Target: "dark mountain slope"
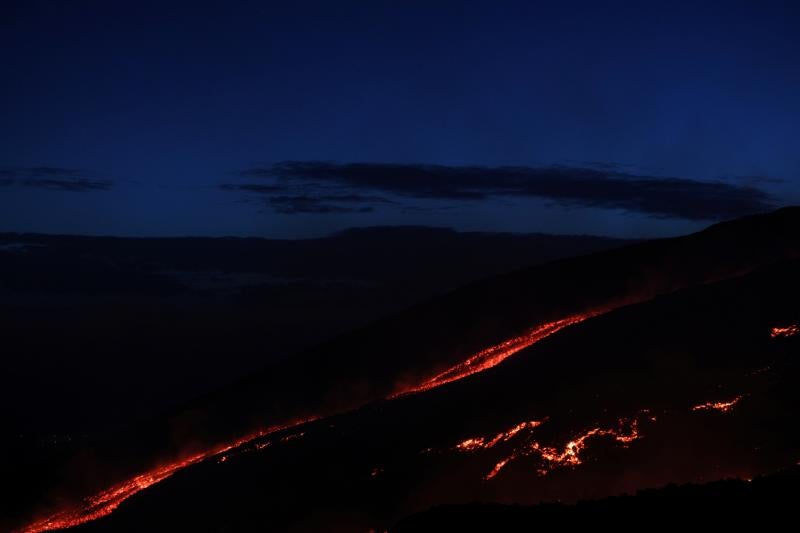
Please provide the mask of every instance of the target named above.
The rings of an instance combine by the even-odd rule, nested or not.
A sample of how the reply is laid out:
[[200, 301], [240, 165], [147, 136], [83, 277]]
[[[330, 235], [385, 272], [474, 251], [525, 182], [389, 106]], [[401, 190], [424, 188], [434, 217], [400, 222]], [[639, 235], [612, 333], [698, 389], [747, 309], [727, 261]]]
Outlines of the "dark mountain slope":
[[582, 502], [572, 505], [550, 503], [531, 506], [484, 504], [441, 506], [403, 520], [388, 530], [392, 533], [415, 533], [453, 531], [486, 531], [509, 532], [535, 531], [544, 528], [556, 527], [560, 529], [585, 527], [632, 531], [650, 527], [657, 521], [660, 526], [687, 527], [708, 526], [717, 529], [725, 527], [741, 527], [746, 523], [760, 528], [785, 528], [796, 520], [796, 503], [800, 490], [800, 469], [794, 467], [785, 471], [751, 480], [723, 480], [701, 485], [682, 485], [641, 491], [632, 496], [623, 496]]
[[[632, 421], [647, 426], [642, 409], [664, 409], [677, 415], [657, 415], [666, 434], [705, 415], [688, 410], [712, 392], [705, 387], [762, 362], [755, 359], [730, 359], [729, 366], [713, 372], [692, 371], [697, 362], [684, 355], [693, 345], [712, 346], [718, 337], [702, 337], [709, 323], [717, 325], [710, 332], [728, 331], [722, 360], [746, 346], [758, 355], [780, 344], [770, 342], [767, 323], [794, 318], [785, 314], [797, 302], [793, 260], [800, 251], [800, 209], [784, 209], [772, 214], [721, 224], [685, 238], [662, 240], [550, 264], [468, 286], [272, 366], [247, 381], [190, 406], [162, 422], [111, 435], [92, 448], [94, 474], [57, 493], [85, 494], [171, 458], [265, 427], [310, 415], [329, 416], [372, 404], [355, 415], [340, 416], [332, 429], [327, 420], [305, 425], [297, 453], [290, 448], [277, 462], [229, 462], [220, 470], [212, 460], [191, 468], [138, 495], [118, 511], [153, 504], [168, 522], [189, 512], [186, 506], [225, 510], [214, 516], [197, 511], [197, 528], [237, 529], [225, 521], [239, 515], [247, 526], [281, 529], [295, 523], [313, 531], [314, 523], [298, 518], [311, 510], [326, 524], [388, 524], [399, 517], [437, 503], [465, 498], [514, 499], [520, 492], [513, 465], [527, 465], [534, 473], [550, 448], [563, 451], [567, 439], [596, 425], [606, 439], [632, 435]], [[588, 310], [607, 313], [563, 330], [493, 369], [433, 391], [385, 402], [379, 400], [464, 359], [470, 354], [540, 323]], [[526, 420], [540, 421], [543, 441], [537, 453], [506, 451], [515, 456], [490, 485], [482, 480], [500, 459], [493, 450], [429, 465], [420, 450], [450, 449], [472, 435], [498, 434]], [[637, 474], [652, 455], [642, 452], [633, 463], [630, 484], [635, 487], [673, 480], [670, 475], [719, 476], [725, 468], [702, 470], [696, 464]], [[574, 487], [596, 486], [610, 494], [628, 485], [608, 482], [607, 471], [595, 474], [605, 483], [586, 485], [548, 475], [538, 489], [524, 491], [532, 498], [559, 489], [569, 498], [585, 496]], [[779, 454], [746, 464], [747, 469], [767, 469], [769, 461], [784, 464], [785, 457]], [[108, 519], [115, 528], [137, 523], [133, 511]], [[671, 293], [685, 286], [693, 289], [637, 306], [613, 308]], [[375, 468], [386, 493], [362, 482]], [[660, 453], [685, 441], [679, 439], [649, 452]], [[269, 510], [269, 516], [247, 512], [260, 506]], [[784, 432], [784, 418], [778, 420], [776, 433]], [[381, 466], [396, 459], [400, 462], [392, 469]], [[736, 321], [728, 310], [743, 309]], [[720, 278], [732, 281], [706, 286]], [[209, 489], [224, 486], [225, 495]], [[740, 276], [758, 270], [754, 278]], [[140, 516], [157, 516], [149, 509]], [[732, 460], [731, 468], [745, 468]]]
[[[29, 447], [42, 441], [63, 440], [173, 408], [178, 403], [237, 380], [277, 360], [463, 284], [538, 263], [622, 245], [627, 242], [597, 237], [471, 233], [424, 227], [391, 227], [354, 230], [324, 238], [292, 241], [249, 238], [129, 238], [0, 234], [0, 328], [5, 363], [0, 374], [0, 404], [14, 407], [0, 410], [4, 423], [0, 431], [0, 449], [22, 433]], [[142, 383], [147, 383], [147, 397], [140, 395]], [[114, 402], [97, 401], [115, 395]], [[218, 364], [222, 352], [226, 364]]]
[[773, 334], [773, 329], [800, 323], [796, 302], [800, 296], [799, 262], [789, 259], [738, 278], [687, 289], [643, 303], [623, 307], [564, 330], [523, 351], [497, 367], [427, 392], [375, 403], [361, 409], [272, 435], [183, 471], [131, 499], [109, 517], [84, 526], [86, 531], [139, 531], [154, 524], [166, 529], [183, 528], [199, 531], [348, 531], [386, 528], [403, 516], [437, 505], [481, 501], [532, 503], [541, 501], [593, 499], [673, 483], [696, 483], [731, 477], [749, 478], [793, 465], [800, 456], [800, 431], [796, 422], [800, 399], [799, 335]]
[[336, 412], [396, 393], [459, 362], [477, 350], [509, 339], [534, 325], [589, 311], [605, 311], [622, 305], [643, 301], [687, 287], [738, 276], [754, 269], [800, 255], [800, 208], [787, 208], [768, 215], [749, 217], [718, 225], [686, 237], [653, 241], [533, 267], [473, 284], [381, 320], [270, 368], [216, 395], [196, 407], [204, 412], [204, 427], [237, 428], [277, 417], [284, 418], [297, 406], [304, 412]]

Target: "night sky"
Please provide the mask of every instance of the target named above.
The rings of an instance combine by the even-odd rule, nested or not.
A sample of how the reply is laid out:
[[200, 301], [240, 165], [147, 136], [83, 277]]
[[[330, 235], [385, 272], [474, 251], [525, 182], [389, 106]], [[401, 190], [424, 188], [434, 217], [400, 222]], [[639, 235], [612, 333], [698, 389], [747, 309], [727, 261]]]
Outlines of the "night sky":
[[253, 235], [275, 237], [315, 237], [353, 226], [415, 224], [471, 230], [601, 234], [632, 237], [674, 235], [698, 229], [716, 221], [796, 203], [800, 195], [800, 2], [415, 2], [405, 1], [321, 2], [5, 1], [0, 4], [0, 231], [127, 235]]

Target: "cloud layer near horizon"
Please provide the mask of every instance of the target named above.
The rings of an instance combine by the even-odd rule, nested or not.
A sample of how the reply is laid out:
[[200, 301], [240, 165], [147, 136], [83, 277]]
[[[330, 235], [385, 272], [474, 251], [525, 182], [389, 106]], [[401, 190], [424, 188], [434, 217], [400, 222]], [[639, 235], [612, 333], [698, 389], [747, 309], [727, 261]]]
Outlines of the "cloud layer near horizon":
[[35, 167], [12, 167], [0, 168], [0, 186], [14, 186], [71, 192], [107, 191], [112, 188], [113, 182], [109, 180], [86, 177], [82, 171], [75, 169], [45, 166]]
[[509, 166], [501, 167], [366, 163], [336, 163], [317, 161], [287, 161], [264, 167], [245, 169], [238, 174], [243, 178], [258, 178], [269, 183], [224, 184], [220, 188], [266, 195], [265, 203], [277, 212], [286, 214], [309, 213], [369, 212], [379, 203], [394, 203], [383, 195], [393, 196], [406, 200], [438, 200], [464, 202], [484, 201], [500, 197], [543, 198], [564, 206], [620, 209], [658, 217], [668, 217], [692, 220], [721, 220], [769, 210], [775, 207], [769, 194], [754, 186], [719, 181], [709, 182], [677, 177], [663, 177], [629, 173], [617, 170], [611, 165], [601, 168], [562, 166], [541, 167]]

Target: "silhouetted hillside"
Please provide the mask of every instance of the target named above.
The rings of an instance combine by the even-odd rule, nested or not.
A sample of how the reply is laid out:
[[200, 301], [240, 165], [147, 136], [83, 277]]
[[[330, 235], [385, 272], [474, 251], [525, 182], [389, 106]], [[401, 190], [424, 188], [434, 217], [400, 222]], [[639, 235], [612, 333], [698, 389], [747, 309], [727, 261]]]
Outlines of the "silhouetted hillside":
[[[770, 335], [773, 328], [790, 328], [798, 322], [800, 235], [800, 209], [787, 209], [726, 223], [686, 237], [649, 242], [538, 266], [467, 286], [269, 366], [249, 379], [189, 405], [164, 419], [108, 434], [58, 470], [38, 466], [15, 474], [14, 492], [5, 499], [34, 509], [43, 486], [56, 487], [50, 500], [79, 502], [75, 499], [130, 479], [134, 491], [111, 516], [82, 526], [87, 530], [140, 531], [158, 517], [159, 526], [204, 531], [300, 530], [307, 531], [385, 528], [403, 517], [438, 504], [483, 501], [531, 503], [556, 498], [568, 501], [602, 497], [675, 482], [699, 482], [734, 476], [749, 477], [793, 464], [800, 450], [795, 414], [798, 407], [797, 335]], [[497, 366], [428, 390], [413, 388], [481, 350], [579, 312], [581, 318], [530, 345]], [[141, 493], [134, 476], [165, 465], [180, 465]]]
[[[390, 227], [352, 230], [326, 238], [291, 241], [249, 238], [129, 238], [0, 234], [0, 308], [5, 358], [13, 362], [0, 377], [0, 405], [14, 404], [15, 408], [2, 411], [5, 423], [0, 431], [4, 445], [21, 433], [31, 440], [72, 438], [138, 417], [149, 416], [238, 379], [274, 361], [470, 281], [511, 271], [526, 265], [617, 246], [626, 242], [598, 237], [467, 233], [425, 227]], [[140, 397], [142, 382], [147, 384], [148, 395]], [[115, 402], [97, 401], [115, 395]]]
[[[83, 457], [101, 436], [131, 429], [132, 423], [150, 424], [151, 418], [306, 348], [465, 283], [549, 260], [619, 246], [627, 241], [600, 237], [459, 232], [446, 229], [419, 227], [382, 227], [351, 230], [320, 239], [280, 240], [249, 238], [122, 238], [0, 233], [0, 317], [5, 365], [0, 373], [0, 477], [25, 481], [5, 488], [12, 503], [0, 515], [23, 509], [16, 502], [37, 499], [54, 478], [73, 477], [62, 471], [64, 462]], [[93, 467], [93, 461], [80, 460], [80, 470]]]
[[496, 367], [429, 391], [371, 404], [356, 410], [268, 435], [179, 472], [131, 498], [108, 517], [83, 525], [81, 531], [140, 531], [155, 523], [164, 528], [198, 531], [382, 531], [404, 517], [437, 505], [476, 502], [521, 503], [592, 500], [669, 484], [704, 483], [723, 478], [751, 478], [794, 465], [800, 453], [800, 430], [795, 420], [800, 404], [799, 334], [774, 334], [774, 329], [800, 324], [796, 303], [800, 297], [799, 264], [794, 260], [764, 267], [742, 277], [688, 289], [615, 310], [570, 327], [522, 351]]
[[[715, 225], [704, 231], [684, 237], [652, 241], [540, 265], [471, 284], [379, 320], [368, 327], [353, 331], [261, 372], [217, 394], [201, 407], [207, 415], [203, 425], [239, 426], [289, 413], [294, 405], [302, 406], [301, 413], [343, 410], [402, 390], [409, 384], [447, 369], [478, 349], [504, 341], [535, 325], [583, 312], [608, 309], [643, 301], [684, 288], [743, 275], [753, 269], [800, 256], [800, 208], [787, 208], [768, 214]], [[278, 398], [264, 391], [282, 390]]]
[[795, 521], [797, 496], [800, 492], [800, 471], [795, 467], [775, 474], [757, 477], [751, 481], [735, 479], [717, 481], [705, 484], [672, 485], [664, 488], [643, 490], [632, 496], [620, 496], [571, 504], [549, 503], [530, 506], [491, 504], [473, 504], [440, 506], [407, 518], [388, 530], [392, 533], [417, 533], [451, 531], [491, 531], [502, 532], [535, 531], [543, 528], [556, 527], [560, 529], [576, 527], [607, 528], [617, 530], [633, 530], [645, 528], [671, 526], [696, 527], [701, 524], [717, 529], [726, 526], [740, 527], [746, 523], [759, 527], [787, 527]]

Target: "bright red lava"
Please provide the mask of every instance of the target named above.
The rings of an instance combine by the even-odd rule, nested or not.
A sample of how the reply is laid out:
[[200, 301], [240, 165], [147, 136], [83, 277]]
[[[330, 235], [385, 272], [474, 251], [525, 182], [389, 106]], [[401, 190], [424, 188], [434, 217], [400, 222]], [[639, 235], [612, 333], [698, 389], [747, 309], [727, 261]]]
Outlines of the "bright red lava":
[[[523, 422], [491, 438], [477, 437], [470, 438], [457, 445], [455, 449], [461, 452], [470, 452], [489, 449], [501, 442], [505, 442], [519, 436], [521, 442], [514, 446], [510, 453], [501, 458], [490, 471], [484, 476], [484, 480], [490, 480], [497, 476], [503, 468], [513, 461], [521, 457], [532, 456], [538, 457], [541, 462], [538, 472], [541, 475], [545, 475], [558, 468], [568, 466], [576, 466], [582, 464], [581, 453], [587, 446], [590, 438], [609, 437], [624, 447], [640, 437], [638, 427], [639, 419], [635, 418], [620, 418], [616, 427], [595, 427], [586, 430], [565, 444], [563, 449], [545, 445], [533, 439], [532, 435], [535, 429], [547, 420]], [[648, 414], [647, 409], [639, 414]]]
[[80, 508], [61, 511], [31, 524], [19, 530], [19, 533], [35, 533], [70, 528], [95, 520], [108, 515], [118, 508], [121, 503], [139, 492], [168, 478], [179, 470], [240, 447], [256, 439], [314, 421], [314, 417], [279, 426], [275, 426], [255, 432], [232, 442], [192, 455], [183, 459], [154, 469], [117, 484], [93, 496], [86, 498]]
[[740, 395], [727, 402], [708, 402], [701, 404], [692, 407], [692, 411], [713, 410], [724, 412], [730, 412], [733, 408], [744, 396]]
[[[522, 457], [533, 457], [539, 461], [538, 474], [544, 476], [557, 469], [565, 467], [573, 467], [583, 464], [582, 454], [594, 440], [603, 437], [611, 439], [625, 449], [633, 442], [643, 437], [640, 431], [640, 421], [647, 419], [653, 423], [657, 419], [649, 409], [642, 409], [634, 417], [619, 417], [615, 425], [589, 427], [578, 434], [561, 447], [544, 444], [535, 438], [536, 429], [549, 419], [522, 422], [490, 438], [481, 436], [468, 438], [455, 446], [452, 450], [463, 453], [471, 453], [491, 449], [499, 444], [511, 441], [509, 451], [499, 458], [493, 467], [483, 478], [486, 481], [492, 480], [509, 464]], [[716, 411], [728, 414], [746, 395], [739, 395], [728, 401], [708, 402], [691, 407], [691, 411]]]
[[784, 337], [791, 337], [800, 334], [800, 325], [795, 324], [783, 327], [773, 327], [771, 330], [771, 338]]
[[491, 368], [499, 364], [509, 357], [526, 348], [554, 334], [562, 329], [603, 313], [605, 311], [595, 311], [587, 313], [576, 314], [563, 319], [545, 323], [530, 329], [521, 335], [514, 337], [494, 346], [485, 349], [473, 355], [461, 362], [419, 384], [411, 386], [395, 393], [389, 397], [392, 398], [425, 391], [456, 381]]
[[[151, 470], [119, 483], [100, 493], [84, 499], [81, 507], [58, 512], [22, 528], [17, 533], [37, 533], [74, 527], [108, 515], [118, 508], [121, 503], [138, 493], [170, 477], [179, 470], [240, 447], [256, 439], [290, 428], [299, 426], [317, 419], [316, 417], [258, 431], [233, 441]], [[420, 383], [390, 395], [389, 399], [429, 390], [461, 379], [496, 366], [509, 357], [566, 327], [579, 323], [604, 311], [595, 311], [571, 316], [534, 327], [522, 334], [476, 353], [460, 363]], [[538, 422], [529, 422], [531, 428]], [[222, 461], [228, 458], [223, 456]], [[519, 427], [517, 431], [525, 428]]]

